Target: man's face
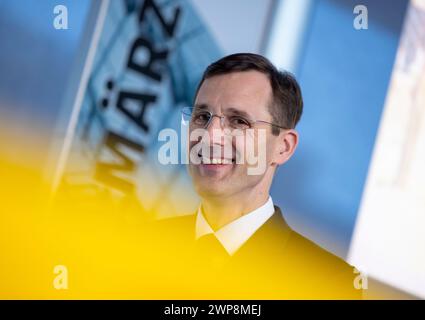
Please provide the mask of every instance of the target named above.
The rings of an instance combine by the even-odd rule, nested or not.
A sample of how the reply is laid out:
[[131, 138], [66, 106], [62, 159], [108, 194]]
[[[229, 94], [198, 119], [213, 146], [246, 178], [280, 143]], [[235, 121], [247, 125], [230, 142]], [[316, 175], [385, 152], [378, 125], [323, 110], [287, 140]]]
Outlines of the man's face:
[[[255, 123], [250, 130], [237, 137], [226, 132], [233, 129], [223, 127], [219, 117], [213, 117], [205, 131], [207, 139], [203, 138], [201, 144], [209, 149], [210, 153], [206, 155], [205, 148], [196, 148], [195, 156], [199, 156], [199, 162], [190, 161], [189, 168], [196, 190], [201, 197], [220, 197], [233, 195], [239, 193], [245, 193], [256, 188], [265, 189], [261, 186], [269, 187], [274, 171], [273, 160], [277, 150], [282, 143], [278, 136], [273, 135], [270, 125], [262, 123]], [[273, 122], [268, 108], [272, 98], [272, 90], [267, 76], [257, 71], [247, 71], [245, 72], [235, 72], [223, 75], [214, 76], [205, 80], [200, 88], [195, 101], [194, 112], [200, 109], [208, 110], [215, 115], [226, 116], [241, 115], [247, 119]], [[258, 161], [264, 161], [265, 169], [256, 174], [248, 174], [248, 168], [253, 166], [252, 162], [248, 165], [247, 160], [254, 155], [248, 153], [251, 148], [247, 146], [249, 138], [253, 144], [256, 155], [260, 152], [264, 153], [262, 159], [258, 158]], [[189, 142], [189, 148], [192, 154], [201, 139], [201, 138]], [[191, 122], [189, 130], [191, 134], [201, 129]], [[237, 161], [241, 156], [245, 159], [244, 163]], [[231, 150], [231, 154], [226, 153], [225, 150]], [[268, 193], [268, 189], [263, 191]]]

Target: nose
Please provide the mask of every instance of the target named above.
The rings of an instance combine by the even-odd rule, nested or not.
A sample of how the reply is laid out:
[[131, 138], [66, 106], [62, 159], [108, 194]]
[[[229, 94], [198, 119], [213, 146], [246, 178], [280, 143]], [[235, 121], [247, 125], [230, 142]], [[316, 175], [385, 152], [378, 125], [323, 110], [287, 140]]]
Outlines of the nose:
[[217, 125], [221, 128], [225, 127], [224, 126], [224, 117], [222, 116], [216, 115], [212, 115], [212, 116], [208, 124], [207, 125], [206, 129], [210, 129], [208, 128], [213, 127], [216, 125]]
[[224, 143], [224, 117], [216, 115], [213, 115], [211, 120], [206, 129], [209, 135], [209, 140], [212, 146], [214, 144], [223, 145]]

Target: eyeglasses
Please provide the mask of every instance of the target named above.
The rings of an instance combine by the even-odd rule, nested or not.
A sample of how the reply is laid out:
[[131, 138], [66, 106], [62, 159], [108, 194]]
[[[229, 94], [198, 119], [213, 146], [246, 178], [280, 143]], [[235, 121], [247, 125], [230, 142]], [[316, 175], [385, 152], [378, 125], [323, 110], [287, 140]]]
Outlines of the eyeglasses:
[[233, 129], [246, 130], [251, 128], [257, 123], [263, 123], [283, 129], [288, 129], [273, 123], [262, 120], [252, 120], [240, 115], [220, 115], [214, 114], [210, 111], [205, 109], [201, 109], [192, 107], [183, 107], [182, 110], [182, 114], [183, 120], [197, 127], [206, 129], [212, 121], [213, 117], [219, 117], [222, 128], [229, 128]]

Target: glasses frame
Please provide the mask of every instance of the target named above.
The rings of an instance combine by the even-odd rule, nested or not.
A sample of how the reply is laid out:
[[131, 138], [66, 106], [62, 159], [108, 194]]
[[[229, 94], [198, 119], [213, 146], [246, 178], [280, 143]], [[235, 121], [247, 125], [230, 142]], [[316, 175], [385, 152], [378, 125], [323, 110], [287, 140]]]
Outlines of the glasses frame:
[[[249, 123], [250, 127], [249, 129], [251, 129], [255, 123], [264, 123], [284, 130], [288, 130], [289, 128], [284, 127], [271, 122], [270, 122], [263, 120], [259, 120], [247, 119], [241, 116], [241, 117]], [[204, 110], [204, 112], [206, 112], [210, 114], [210, 118], [203, 128], [203, 129], [207, 129], [214, 117], [218, 117], [220, 120], [221, 125], [224, 129], [224, 121], [226, 118], [226, 116], [217, 114], [215, 114], [209, 110]], [[191, 120], [192, 118], [192, 114], [195, 108], [196, 107], [184, 107], [181, 109], [182, 115], [183, 115], [189, 116]]]

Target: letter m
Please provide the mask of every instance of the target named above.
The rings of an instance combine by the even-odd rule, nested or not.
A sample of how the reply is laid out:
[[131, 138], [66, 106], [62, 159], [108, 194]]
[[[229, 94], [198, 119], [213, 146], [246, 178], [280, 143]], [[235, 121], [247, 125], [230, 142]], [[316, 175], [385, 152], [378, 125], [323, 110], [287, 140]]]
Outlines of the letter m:
[[95, 175], [95, 179], [115, 189], [117, 189], [125, 193], [132, 193], [134, 190], [134, 184], [121, 176], [120, 176], [115, 173], [132, 172], [135, 166], [134, 161], [125, 154], [120, 148], [121, 145], [139, 152], [144, 153], [144, 147], [137, 143], [113, 132], [108, 131], [105, 137], [104, 144], [111, 152], [113, 154], [118, 157], [118, 161], [109, 163], [100, 161], [96, 164]]

